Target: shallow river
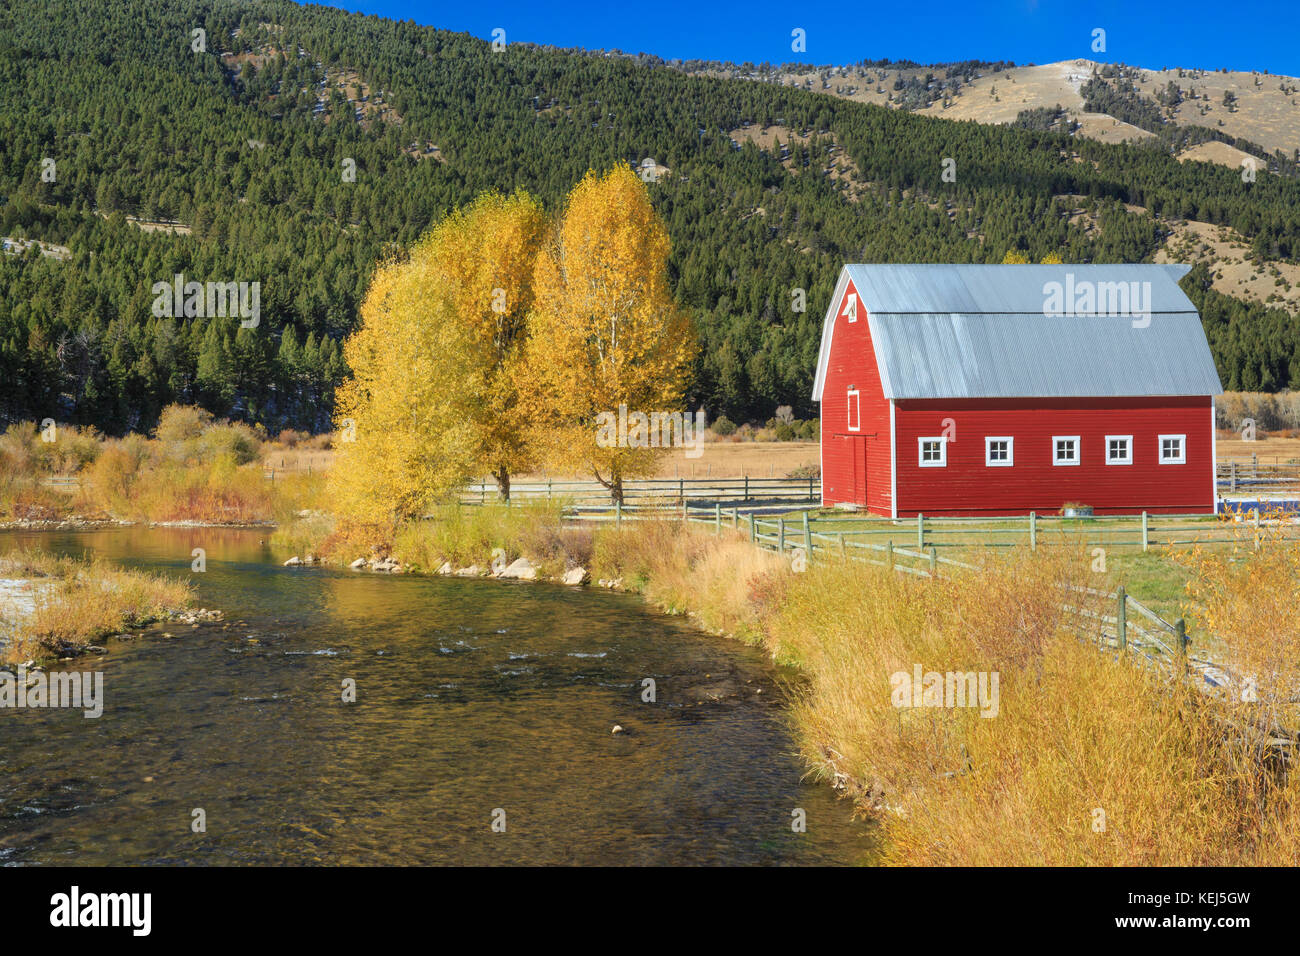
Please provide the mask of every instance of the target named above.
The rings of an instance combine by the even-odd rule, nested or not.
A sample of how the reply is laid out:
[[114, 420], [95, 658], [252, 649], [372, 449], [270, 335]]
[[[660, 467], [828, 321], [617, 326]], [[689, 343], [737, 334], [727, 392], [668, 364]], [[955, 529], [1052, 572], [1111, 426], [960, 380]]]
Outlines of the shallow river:
[[[279, 566], [255, 530], [128, 529], [97, 532], [0, 535], [0, 552], [18, 541], [69, 554], [98, 554], [130, 566], [193, 579], [199, 606], [223, 609], [229, 626], [159, 626], [131, 640], [109, 640], [106, 656], [50, 665], [102, 670], [106, 705], [99, 720], [73, 710], [0, 710], [0, 863], [169, 864], [846, 864], [870, 862], [873, 835], [826, 786], [801, 781], [802, 769], [782, 720], [783, 677], [758, 652], [651, 611], [636, 596], [525, 583], [413, 577]], [[206, 572], [191, 572], [193, 548], [206, 549]], [[645, 677], [655, 681], [655, 703], [641, 701]], [[194, 810], [202, 809], [207, 832], [193, 832]], [[806, 832], [792, 831], [795, 810], [806, 815]], [[356, 702], [341, 699], [348, 679], [355, 681]]]

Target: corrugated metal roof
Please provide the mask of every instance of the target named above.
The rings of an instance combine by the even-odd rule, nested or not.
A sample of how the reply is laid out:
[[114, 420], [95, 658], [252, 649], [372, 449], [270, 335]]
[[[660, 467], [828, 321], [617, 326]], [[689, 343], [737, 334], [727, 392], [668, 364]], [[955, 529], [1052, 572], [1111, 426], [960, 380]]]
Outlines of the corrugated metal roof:
[[1119, 264], [1033, 265], [913, 264], [845, 265], [862, 301], [869, 311], [900, 313], [1043, 313], [1045, 295], [1044, 287], [1048, 282], [1076, 283], [1150, 282], [1153, 312], [1195, 312], [1196, 308], [1176, 284], [1190, 269], [1184, 265]]
[[1157, 395], [1214, 395], [1222, 391], [1197, 312], [1152, 314], [1149, 327], [1135, 327], [1130, 317], [1047, 318], [1029, 313], [916, 314], [868, 313], [885, 397], [893, 398], [1127, 397]]
[[[843, 269], [826, 317], [813, 398], [820, 401], [838, 304], [850, 278], [866, 311], [885, 397], [900, 399], [930, 398], [1119, 397], [1220, 394], [1222, 389], [1197, 310], [1176, 283], [1188, 266], [1131, 265], [849, 265]], [[1051, 281], [1078, 290], [1082, 283], [1149, 283], [1149, 300], [1142, 303], [1141, 315], [1043, 315]]]

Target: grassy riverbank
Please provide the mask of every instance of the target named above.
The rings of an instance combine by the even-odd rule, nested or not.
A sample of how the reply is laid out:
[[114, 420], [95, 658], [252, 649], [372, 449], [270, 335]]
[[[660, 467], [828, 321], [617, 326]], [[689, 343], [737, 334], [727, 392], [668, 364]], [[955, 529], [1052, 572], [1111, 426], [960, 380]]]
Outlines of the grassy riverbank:
[[[1258, 736], [1235, 728], [1266, 717], [1295, 727], [1296, 707], [1287, 702], [1300, 682], [1300, 625], [1288, 610], [1300, 566], [1300, 548], [1278, 540], [1255, 553], [1249, 548], [1171, 552], [1165, 560], [1184, 569], [1192, 627], [1215, 632], [1226, 655], [1243, 673], [1261, 674], [1256, 703], [1232, 702], [1162, 676], [1098, 645], [1062, 612], [1063, 582], [1106, 588], [1118, 583], [1092, 573], [1092, 556], [1080, 549], [1049, 547], [987, 555], [978, 570], [934, 582], [855, 563], [815, 563], [803, 574], [729, 530], [718, 536], [666, 520], [595, 529], [564, 529], [555, 507], [449, 508], [435, 520], [401, 527], [380, 550], [419, 569], [487, 564], [497, 547], [507, 560], [527, 555], [547, 577], [579, 564], [595, 579], [614, 579], [667, 611], [690, 614], [705, 628], [759, 644], [775, 659], [795, 664], [808, 679], [788, 714], [803, 757], [816, 776], [840, 788], [883, 825], [886, 862], [905, 865], [1294, 865], [1300, 862], [1300, 778], [1281, 774], [1260, 756]], [[919, 666], [926, 672], [997, 672], [1000, 688], [995, 717], [971, 707], [897, 707], [890, 678]], [[320, 552], [351, 560], [361, 539], [335, 530], [317, 543]]]
[[19, 550], [0, 556], [0, 661], [8, 663], [54, 656], [74, 656], [105, 637], [184, 614], [194, 604], [191, 585], [156, 575], [120, 569], [100, 560], [85, 561], [28, 550]]
[[[286, 521], [297, 511], [311, 507], [319, 496], [323, 478], [319, 473], [296, 473], [267, 478], [263, 458], [282, 446], [285, 439], [272, 443], [257, 430], [243, 424], [220, 421], [198, 408], [174, 406], [165, 409], [154, 437], [132, 434], [120, 439], [106, 438], [92, 430], [62, 424], [42, 429], [32, 422], [13, 424], [0, 435], [0, 522], [19, 525], [66, 521], [185, 522], [230, 525], [267, 524]], [[286, 432], [290, 443], [298, 438]]]

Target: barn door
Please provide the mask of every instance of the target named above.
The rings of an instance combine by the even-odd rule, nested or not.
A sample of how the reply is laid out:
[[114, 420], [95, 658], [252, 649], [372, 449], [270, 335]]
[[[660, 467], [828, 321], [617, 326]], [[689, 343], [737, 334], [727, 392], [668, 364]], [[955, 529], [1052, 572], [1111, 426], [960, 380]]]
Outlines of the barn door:
[[866, 441], [865, 437], [858, 435], [851, 436], [853, 471], [853, 502], [865, 508], [867, 501], [866, 453]]

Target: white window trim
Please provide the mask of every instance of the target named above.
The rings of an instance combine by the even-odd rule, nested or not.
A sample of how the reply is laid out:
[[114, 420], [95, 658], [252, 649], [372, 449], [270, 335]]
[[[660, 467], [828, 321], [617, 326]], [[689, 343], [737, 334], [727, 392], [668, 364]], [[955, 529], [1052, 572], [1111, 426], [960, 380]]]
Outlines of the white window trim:
[[[1061, 435], [1052, 437], [1052, 456], [1053, 464], [1057, 466], [1078, 466], [1081, 462], [1081, 435]], [[1074, 443], [1074, 451], [1075, 457], [1071, 460], [1060, 459], [1057, 454], [1057, 444], [1061, 441], [1070, 441]]]
[[[847, 430], [851, 432], [861, 432], [860, 390], [850, 387], [847, 393], [846, 407]], [[854, 423], [855, 418], [854, 411], [856, 411], [856, 426]]]
[[[1158, 436], [1158, 451], [1160, 464], [1186, 464], [1186, 434], [1165, 434]], [[1164, 442], [1168, 439], [1177, 439], [1179, 443], [1179, 457], [1175, 458], [1167, 458], [1164, 453]]]
[[[985, 464], [989, 467], [1012, 467], [1014, 463], [1014, 438], [1010, 436], [985, 436]], [[1007, 461], [994, 461], [990, 459], [991, 446], [992, 442], [1007, 442]]]
[[[923, 468], [936, 467], [947, 467], [946, 454], [947, 438], [940, 436], [931, 436], [929, 437], [918, 437], [918, 466]], [[940, 446], [940, 459], [936, 461], [924, 461], [924, 447], [926, 442], [938, 442]]]
[[[1133, 435], [1107, 435], [1105, 438], [1105, 459], [1107, 465], [1132, 465], [1134, 454]], [[1111, 457], [1110, 450], [1110, 444], [1112, 440], [1122, 440], [1126, 442], [1127, 456], [1125, 459], [1116, 459]]]

